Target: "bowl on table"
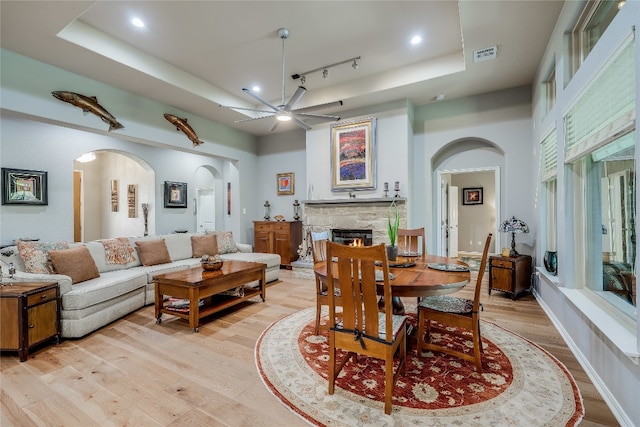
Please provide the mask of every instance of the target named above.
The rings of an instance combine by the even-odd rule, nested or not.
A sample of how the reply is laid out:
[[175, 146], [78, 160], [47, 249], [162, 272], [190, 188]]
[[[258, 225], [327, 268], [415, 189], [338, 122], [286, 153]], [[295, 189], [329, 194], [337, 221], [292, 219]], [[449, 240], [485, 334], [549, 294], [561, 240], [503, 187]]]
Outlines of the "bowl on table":
[[209, 260], [205, 261], [201, 261], [201, 265], [204, 271], [214, 271], [219, 270], [221, 269], [223, 265], [223, 261], [221, 260]]

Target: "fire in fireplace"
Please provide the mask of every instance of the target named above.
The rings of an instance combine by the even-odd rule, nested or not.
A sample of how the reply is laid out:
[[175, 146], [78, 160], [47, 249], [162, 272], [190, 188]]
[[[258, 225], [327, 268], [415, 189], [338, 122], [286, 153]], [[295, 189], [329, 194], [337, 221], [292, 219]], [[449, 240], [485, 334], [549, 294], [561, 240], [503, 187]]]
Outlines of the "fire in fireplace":
[[373, 233], [372, 229], [332, 229], [331, 231], [332, 241], [341, 244], [355, 246], [372, 246], [373, 242]]

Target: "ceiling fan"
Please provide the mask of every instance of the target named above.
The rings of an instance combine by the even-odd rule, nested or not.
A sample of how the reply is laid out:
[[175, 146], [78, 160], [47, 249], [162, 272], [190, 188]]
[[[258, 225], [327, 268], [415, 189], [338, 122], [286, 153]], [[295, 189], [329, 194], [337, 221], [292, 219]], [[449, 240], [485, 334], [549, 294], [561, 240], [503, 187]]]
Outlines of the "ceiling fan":
[[306, 88], [300, 85], [285, 104], [285, 49], [284, 42], [289, 36], [289, 30], [285, 28], [279, 28], [278, 35], [282, 41], [282, 99], [281, 104], [276, 106], [265, 100], [249, 89], [245, 88], [241, 90], [270, 109], [256, 109], [240, 107], [226, 106], [220, 105], [220, 107], [229, 109], [250, 111], [268, 114], [263, 116], [235, 121], [235, 123], [240, 123], [274, 117], [275, 119], [269, 131], [274, 131], [280, 122], [284, 122], [292, 120], [299, 126], [306, 130], [310, 130], [311, 126], [306, 123], [302, 119], [311, 118], [326, 120], [340, 120], [339, 116], [319, 114], [314, 113], [317, 111], [337, 107], [343, 105], [342, 100], [302, 108], [294, 109], [295, 106], [306, 92]]

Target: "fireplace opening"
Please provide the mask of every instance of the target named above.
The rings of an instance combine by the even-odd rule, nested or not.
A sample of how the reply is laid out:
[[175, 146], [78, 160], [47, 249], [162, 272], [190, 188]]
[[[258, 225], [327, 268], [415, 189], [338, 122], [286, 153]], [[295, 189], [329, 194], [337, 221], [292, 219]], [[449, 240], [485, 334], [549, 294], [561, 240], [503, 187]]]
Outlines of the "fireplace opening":
[[372, 229], [332, 229], [331, 231], [332, 241], [341, 244], [355, 246], [372, 246], [373, 242], [373, 233]]

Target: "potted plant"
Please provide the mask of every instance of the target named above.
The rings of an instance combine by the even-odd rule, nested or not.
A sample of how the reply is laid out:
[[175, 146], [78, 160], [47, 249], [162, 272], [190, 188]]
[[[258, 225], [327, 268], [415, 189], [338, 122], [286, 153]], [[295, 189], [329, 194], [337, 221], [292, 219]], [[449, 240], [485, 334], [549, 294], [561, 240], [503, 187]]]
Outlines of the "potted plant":
[[399, 221], [400, 221], [398, 208], [394, 200], [389, 207], [388, 224], [388, 234], [390, 243], [387, 247], [387, 256], [389, 261], [395, 261], [398, 255], [397, 238], [399, 226]]

